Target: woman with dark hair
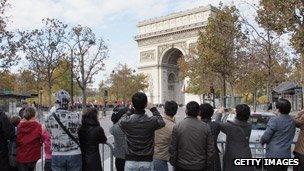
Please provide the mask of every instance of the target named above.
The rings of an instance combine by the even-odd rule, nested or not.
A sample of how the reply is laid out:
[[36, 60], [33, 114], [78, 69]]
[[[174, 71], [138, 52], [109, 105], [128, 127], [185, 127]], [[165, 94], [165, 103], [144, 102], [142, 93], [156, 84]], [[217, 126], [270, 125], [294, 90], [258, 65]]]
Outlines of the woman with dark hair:
[[105, 135], [104, 131], [100, 124], [98, 120], [98, 113], [97, 109], [93, 108], [90, 108], [86, 109], [84, 114], [82, 117], [82, 125], [79, 130], [78, 133], [82, 155], [82, 170], [85, 171], [102, 171], [101, 160], [100, 162], [99, 145], [101, 143], [106, 143], [107, 139]]
[[249, 145], [249, 140], [251, 132], [251, 124], [247, 122], [250, 116], [250, 109], [248, 105], [244, 104], [240, 104], [236, 106], [236, 116], [234, 120], [233, 121], [229, 121], [229, 120], [225, 123], [220, 124], [220, 130], [224, 133], [226, 134], [226, 145], [223, 160], [223, 170], [226, 171], [252, 171], [254, 168], [250, 166], [234, 166], [233, 161], [236, 158], [252, 158], [251, 151]]

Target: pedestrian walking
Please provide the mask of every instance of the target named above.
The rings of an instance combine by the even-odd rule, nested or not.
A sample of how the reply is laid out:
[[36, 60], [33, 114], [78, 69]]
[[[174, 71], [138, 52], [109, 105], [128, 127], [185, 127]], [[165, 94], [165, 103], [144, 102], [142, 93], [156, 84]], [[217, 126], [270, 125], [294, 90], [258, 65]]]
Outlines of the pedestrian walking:
[[63, 170], [68, 171], [82, 171], [82, 160], [78, 137], [78, 131], [81, 125], [81, 117], [79, 113], [75, 112], [69, 110], [70, 97], [69, 93], [64, 90], [59, 90], [55, 95], [55, 108], [53, 112], [48, 114], [45, 124], [47, 129], [51, 135], [52, 153], [52, 171], [59, 171]]
[[[279, 99], [275, 104], [278, 114], [277, 116], [270, 118], [267, 124], [266, 130], [261, 138], [261, 145], [266, 144], [266, 158], [291, 158], [291, 144], [292, 144], [295, 133], [295, 123], [293, 119], [289, 114], [291, 110], [291, 105], [289, 101], [285, 99]], [[267, 171], [287, 171], [288, 167], [289, 166], [282, 166], [278, 165], [280, 166], [269, 166], [267, 167]]]
[[36, 119], [36, 113], [35, 108], [31, 107], [27, 107], [24, 112], [23, 118], [18, 125], [17, 130], [17, 155], [16, 159], [18, 164], [18, 170], [21, 171], [34, 171], [37, 162], [41, 157], [41, 150], [43, 139], [42, 130], [42, 126]]
[[158, 130], [155, 131], [155, 139], [154, 154], [153, 158], [154, 170], [159, 171], [168, 171], [168, 162], [170, 158], [169, 149], [169, 147], [171, 143], [172, 131], [175, 124], [175, 120], [174, 116], [176, 115], [178, 108], [178, 104], [174, 101], [167, 101], [165, 104], [165, 111], [164, 109], [165, 115], [164, 113], [163, 119], [166, 125], [162, 128]]
[[113, 125], [109, 130], [112, 135], [113, 135], [114, 139], [114, 152], [113, 152], [115, 159], [115, 166], [117, 171], [124, 171], [125, 163], [125, 155], [127, 147], [126, 139], [126, 135], [125, 134], [121, 129], [118, 124], [118, 122], [124, 114], [128, 112], [128, 108], [126, 107], [117, 107], [115, 111], [114, 110], [111, 119], [113, 123]]
[[95, 108], [87, 108], [84, 113], [82, 117], [82, 124], [78, 133], [82, 155], [82, 170], [85, 171], [103, 171], [100, 158], [99, 148], [99, 144], [102, 143], [106, 143], [107, 139], [105, 135], [104, 131], [100, 124], [98, 120], [98, 110]]
[[209, 167], [210, 167], [213, 161], [214, 149], [214, 144], [212, 134], [209, 126], [205, 123], [199, 120], [197, 117], [199, 114], [199, 103], [192, 101], [186, 105], [186, 114], [187, 116], [173, 127], [171, 144], [169, 149], [170, 155], [170, 163], [174, 166], [176, 171], [205, 171]]
[[296, 142], [294, 151], [293, 152], [295, 158], [299, 159], [299, 164], [298, 166], [294, 166], [294, 171], [300, 171], [304, 170], [304, 111], [300, 111], [302, 112], [299, 112], [295, 118], [294, 117], [296, 128], [297, 126], [300, 130], [300, 131], [297, 142]]
[[251, 124], [247, 122], [250, 116], [250, 108], [248, 105], [244, 104], [240, 104], [236, 106], [236, 117], [231, 121], [228, 120], [226, 123], [221, 123], [220, 125], [220, 129], [225, 135], [226, 133], [226, 143], [225, 150], [223, 158], [223, 170], [226, 171], [252, 171], [254, 168], [250, 166], [234, 166], [233, 161], [236, 158], [252, 158], [251, 150], [249, 144], [249, 140], [251, 132]]
[[220, 156], [219, 157], [220, 150], [218, 149], [217, 142], [218, 136], [220, 132], [220, 123], [212, 121], [211, 120], [212, 115], [213, 117], [214, 111], [214, 110], [212, 106], [208, 103], [205, 103], [200, 105], [200, 112], [201, 120], [209, 125], [210, 127], [213, 138], [215, 152], [214, 155], [212, 165], [208, 168], [207, 169], [211, 171], [221, 171], [221, 167]]
[[15, 136], [14, 126], [11, 124], [8, 118], [4, 112], [0, 108], [0, 170], [9, 170], [10, 166], [9, 165], [8, 144], [8, 140], [13, 140]]
[[[141, 171], [147, 171], [153, 169], [152, 163], [153, 159], [154, 147], [154, 134], [155, 130], [159, 129], [165, 126], [165, 123], [162, 118], [156, 107], [149, 105], [147, 106], [147, 95], [141, 92], [137, 92], [132, 97], [132, 104], [135, 109], [133, 114], [128, 112], [119, 120], [119, 125], [126, 135], [127, 143], [126, 158], [125, 167], [125, 171], [134, 171], [132, 170]], [[149, 108], [153, 115], [153, 116], [149, 117], [149, 116], [145, 114], [145, 108]]]

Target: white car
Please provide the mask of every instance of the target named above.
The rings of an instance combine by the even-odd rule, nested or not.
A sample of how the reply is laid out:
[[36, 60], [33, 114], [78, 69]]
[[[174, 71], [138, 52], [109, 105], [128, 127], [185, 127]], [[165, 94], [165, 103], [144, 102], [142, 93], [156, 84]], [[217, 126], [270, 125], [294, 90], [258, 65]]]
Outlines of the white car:
[[[267, 112], [255, 112], [257, 113], [252, 113], [250, 117], [248, 123], [249, 121], [252, 125], [252, 129], [250, 139], [250, 146], [252, 154], [253, 157], [260, 158], [264, 157], [265, 151], [265, 150], [260, 143], [260, 140], [265, 130], [266, 130], [267, 124], [270, 118], [277, 116], [273, 113]], [[232, 120], [235, 118], [235, 114], [227, 114], [229, 115], [224, 115], [221, 120], [221, 122], [227, 122], [227, 120]], [[220, 132], [218, 139], [219, 142], [222, 142], [226, 140], [226, 136], [224, 133]], [[294, 139], [295, 143], [297, 139], [299, 134], [299, 129], [297, 129], [296, 132]], [[224, 150], [222, 145], [220, 143], [219, 145], [219, 149], [223, 152], [222, 150]]]

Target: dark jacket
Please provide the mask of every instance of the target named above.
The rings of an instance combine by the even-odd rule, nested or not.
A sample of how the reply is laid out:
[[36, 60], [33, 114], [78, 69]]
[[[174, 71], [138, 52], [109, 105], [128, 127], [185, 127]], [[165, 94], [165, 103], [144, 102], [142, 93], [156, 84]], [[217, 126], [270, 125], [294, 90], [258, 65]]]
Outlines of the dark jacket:
[[106, 143], [107, 139], [104, 132], [103, 128], [98, 124], [96, 124], [92, 122], [93, 123], [83, 123], [83, 124], [78, 132], [79, 141], [82, 154], [82, 165], [83, 171], [102, 171], [102, 169], [99, 150], [99, 144], [102, 143]]
[[207, 169], [210, 170], [217, 171], [221, 171], [221, 166], [219, 152], [220, 154], [220, 150], [218, 149], [217, 142], [218, 136], [220, 132], [220, 124], [217, 122], [212, 122], [211, 119], [202, 119], [203, 122], [207, 123], [210, 127], [213, 138], [214, 145], [215, 151], [214, 158], [212, 159], [214, 159], [211, 167]]
[[251, 132], [251, 124], [235, 119], [232, 121], [228, 121], [225, 123], [220, 124], [220, 130], [224, 133], [226, 134], [226, 143], [224, 155], [223, 160], [223, 170], [226, 171], [249, 171], [253, 170], [253, 167], [245, 166], [234, 166], [233, 163], [233, 159], [236, 158], [252, 158], [251, 152], [249, 144], [249, 140]]
[[211, 166], [212, 160], [214, 153], [214, 144], [211, 131], [209, 126], [205, 123], [199, 120], [195, 117], [187, 116], [186, 118], [175, 125], [172, 132], [172, 137], [171, 144], [169, 149], [170, 157], [170, 163], [174, 166], [182, 169], [195, 170], [203, 170], [207, 168], [205, 167]]
[[268, 121], [266, 130], [261, 138], [261, 143], [263, 144], [267, 143], [266, 149], [266, 153], [265, 157], [272, 158], [290, 158], [291, 156], [291, 144], [292, 144], [295, 133], [295, 123], [291, 116], [282, 114], [279, 115], [275, 117], [273, 117]]
[[0, 170], [8, 170], [9, 165], [7, 164], [9, 163], [8, 158], [8, 141], [9, 139], [13, 139], [15, 135], [14, 128], [14, 127], [10, 122], [8, 118], [2, 110], [0, 110]]
[[154, 115], [150, 117], [145, 114], [145, 110], [135, 110], [133, 115], [127, 114], [124, 115], [119, 122], [119, 125], [126, 135], [127, 141], [126, 160], [133, 161], [152, 161], [154, 152], [154, 134], [155, 130], [159, 129], [165, 126], [165, 122], [163, 121], [162, 117], [155, 107], [150, 110]]

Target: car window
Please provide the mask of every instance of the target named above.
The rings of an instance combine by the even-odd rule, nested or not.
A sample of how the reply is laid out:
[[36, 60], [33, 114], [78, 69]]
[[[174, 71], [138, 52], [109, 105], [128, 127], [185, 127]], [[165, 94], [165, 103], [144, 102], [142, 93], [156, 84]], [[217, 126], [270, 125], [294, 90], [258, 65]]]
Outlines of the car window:
[[256, 116], [251, 116], [249, 120], [252, 125], [252, 130], [266, 130], [267, 124], [269, 120], [272, 117], [270, 116], [266, 116], [258, 115], [254, 115]]

